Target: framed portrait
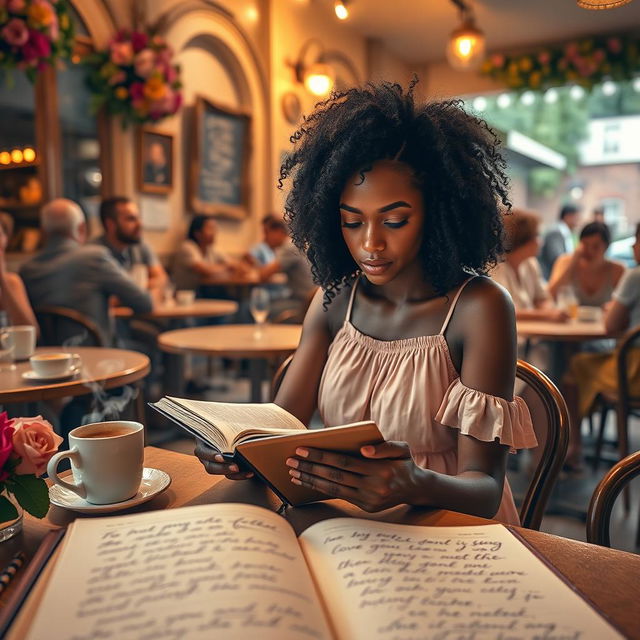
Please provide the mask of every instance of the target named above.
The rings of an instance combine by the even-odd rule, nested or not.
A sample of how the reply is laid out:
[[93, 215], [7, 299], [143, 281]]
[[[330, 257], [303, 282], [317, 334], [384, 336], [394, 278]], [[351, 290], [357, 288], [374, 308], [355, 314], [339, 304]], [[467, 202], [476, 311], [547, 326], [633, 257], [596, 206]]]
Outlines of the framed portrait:
[[153, 129], [140, 128], [138, 138], [137, 170], [139, 190], [146, 193], [161, 194], [168, 194], [173, 187], [174, 175], [173, 150], [173, 135], [160, 132]]
[[250, 136], [251, 116], [247, 113], [218, 105], [202, 97], [196, 97], [191, 139], [192, 158], [189, 183], [189, 206], [195, 213], [241, 219], [248, 217], [249, 207], [248, 170], [250, 158]]

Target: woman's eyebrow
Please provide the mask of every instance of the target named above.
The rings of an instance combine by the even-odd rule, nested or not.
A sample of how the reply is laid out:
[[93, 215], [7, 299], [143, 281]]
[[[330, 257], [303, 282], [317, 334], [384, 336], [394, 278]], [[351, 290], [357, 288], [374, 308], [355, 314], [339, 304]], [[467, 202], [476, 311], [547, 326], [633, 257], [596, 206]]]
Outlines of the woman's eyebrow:
[[[378, 209], [378, 213], [384, 213], [400, 207], [408, 208], [412, 208], [410, 204], [404, 201], [397, 201], [382, 207]], [[344, 203], [340, 203], [339, 208], [349, 212], [361, 214], [362, 211], [354, 207], [352, 207]]]

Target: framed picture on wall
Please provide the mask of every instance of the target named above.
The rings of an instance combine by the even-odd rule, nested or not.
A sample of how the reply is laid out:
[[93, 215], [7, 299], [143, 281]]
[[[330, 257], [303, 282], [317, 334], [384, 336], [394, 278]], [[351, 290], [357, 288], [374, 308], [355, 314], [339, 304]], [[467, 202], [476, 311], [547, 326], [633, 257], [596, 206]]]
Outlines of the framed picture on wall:
[[172, 190], [174, 178], [173, 155], [173, 135], [160, 132], [153, 129], [140, 128], [138, 136], [137, 170], [139, 190], [146, 193], [167, 194]]
[[249, 114], [217, 105], [202, 97], [197, 96], [191, 136], [192, 159], [189, 180], [189, 207], [196, 213], [241, 219], [248, 216], [249, 207], [248, 173], [250, 150], [250, 134], [251, 118]]

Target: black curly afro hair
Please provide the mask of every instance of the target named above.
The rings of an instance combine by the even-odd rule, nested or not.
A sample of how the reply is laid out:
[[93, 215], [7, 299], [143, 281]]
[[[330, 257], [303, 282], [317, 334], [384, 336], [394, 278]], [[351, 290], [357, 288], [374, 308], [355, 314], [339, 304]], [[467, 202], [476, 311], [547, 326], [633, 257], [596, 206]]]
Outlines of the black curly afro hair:
[[495, 265], [502, 252], [502, 213], [512, 208], [508, 198], [508, 180], [497, 137], [484, 121], [465, 112], [459, 100], [438, 101], [415, 105], [413, 96], [414, 80], [406, 93], [399, 84], [383, 83], [334, 93], [318, 106], [291, 138], [295, 150], [286, 157], [280, 171], [280, 189], [284, 180], [291, 179], [291, 186], [285, 205], [285, 216], [294, 244], [308, 256], [315, 282], [325, 290], [325, 308], [342, 286], [351, 282], [357, 273], [357, 266], [343, 241], [339, 213], [339, 200], [347, 179], [357, 172], [366, 172], [379, 160], [394, 159], [410, 167], [417, 184], [422, 191], [426, 217], [421, 256], [425, 276], [441, 296], [462, 281], [461, 270], [482, 274]]

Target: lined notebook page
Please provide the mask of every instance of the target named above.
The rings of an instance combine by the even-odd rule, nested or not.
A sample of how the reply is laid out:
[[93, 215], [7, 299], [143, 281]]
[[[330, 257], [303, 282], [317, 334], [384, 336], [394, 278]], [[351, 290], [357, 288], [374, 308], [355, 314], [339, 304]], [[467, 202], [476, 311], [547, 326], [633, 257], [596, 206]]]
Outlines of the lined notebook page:
[[315, 524], [300, 536], [299, 541], [320, 590], [339, 639], [349, 640], [438, 638], [444, 640], [483, 638], [593, 640], [622, 638], [607, 622], [502, 525], [492, 525], [448, 528], [410, 526], [341, 518]]
[[216, 504], [108, 518], [75, 520], [27, 638], [34, 640], [86, 639], [91, 638], [150, 639], [210, 638], [276, 640], [282, 639], [321, 640], [332, 637], [293, 531], [281, 517], [255, 506], [235, 504]]

